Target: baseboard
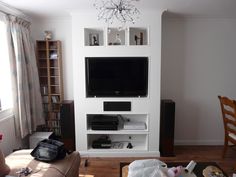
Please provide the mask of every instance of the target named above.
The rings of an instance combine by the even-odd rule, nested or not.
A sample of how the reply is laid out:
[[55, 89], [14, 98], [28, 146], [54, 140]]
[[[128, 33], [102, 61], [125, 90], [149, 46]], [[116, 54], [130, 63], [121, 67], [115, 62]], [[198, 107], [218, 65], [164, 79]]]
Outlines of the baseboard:
[[82, 158], [83, 157], [160, 157], [160, 152], [158, 151], [134, 151], [136, 152], [129, 151], [113, 152], [115, 151], [111, 152], [93, 152], [83, 151], [79, 151]]
[[175, 140], [174, 144], [177, 145], [223, 145], [224, 143], [224, 141], [222, 140]]

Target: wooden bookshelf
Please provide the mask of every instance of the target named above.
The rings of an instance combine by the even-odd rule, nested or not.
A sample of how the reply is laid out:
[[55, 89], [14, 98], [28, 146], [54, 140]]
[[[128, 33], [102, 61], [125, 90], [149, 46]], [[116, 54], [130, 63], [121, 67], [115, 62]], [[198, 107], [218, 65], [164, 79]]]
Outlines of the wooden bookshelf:
[[50, 131], [54, 132], [57, 136], [61, 137], [60, 116], [60, 110], [61, 104], [63, 100], [63, 91], [62, 68], [62, 63], [61, 46], [61, 42], [57, 40], [37, 40], [36, 43], [36, 47], [37, 63], [39, 75], [40, 84], [40, 88], [43, 101], [43, 105], [45, 114], [46, 126], [42, 127], [43, 131]]

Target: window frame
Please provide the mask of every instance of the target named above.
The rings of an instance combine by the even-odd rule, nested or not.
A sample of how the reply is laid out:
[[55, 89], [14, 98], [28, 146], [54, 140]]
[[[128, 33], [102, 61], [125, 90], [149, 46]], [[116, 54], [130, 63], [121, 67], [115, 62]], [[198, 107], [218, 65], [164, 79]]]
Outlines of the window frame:
[[4, 120], [15, 115], [13, 113], [13, 108], [7, 108], [9, 109], [1, 110], [0, 113], [0, 123], [3, 119]]

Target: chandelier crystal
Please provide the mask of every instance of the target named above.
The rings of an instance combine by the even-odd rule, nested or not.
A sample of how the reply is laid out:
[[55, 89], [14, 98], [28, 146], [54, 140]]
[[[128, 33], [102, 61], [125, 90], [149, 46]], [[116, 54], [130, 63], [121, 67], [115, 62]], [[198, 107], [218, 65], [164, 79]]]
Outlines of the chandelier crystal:
[[128, 22], [130, 22], [134, 24], [136, 19], [140, 18], [139, 17], [140, 12], [139, 11], [132, 3], [140, 0], [95, 0], [94, 5], [94, 6], [99, 12], [98, 16], [98, 20], [105, 20], [105, 21], [109, 26], [109, 24], [113, 24], [116, 19], [124, 25]]

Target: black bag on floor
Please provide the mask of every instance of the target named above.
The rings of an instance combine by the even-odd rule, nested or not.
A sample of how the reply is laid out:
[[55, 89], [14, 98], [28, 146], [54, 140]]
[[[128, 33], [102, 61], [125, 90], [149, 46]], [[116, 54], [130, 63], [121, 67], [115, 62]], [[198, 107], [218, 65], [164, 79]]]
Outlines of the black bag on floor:
[[49, 139], [45, 139], [41, 141], [37, 144], [37, 145], [33, 150], [31, 153], [32, 156], [36, 158], [35, 159], [46, 162], [50, 162], [56, 160], [64, 158], [66, 156], [66, 152], [67, 152], [64, 146], [64, 143], [56, 140]]

